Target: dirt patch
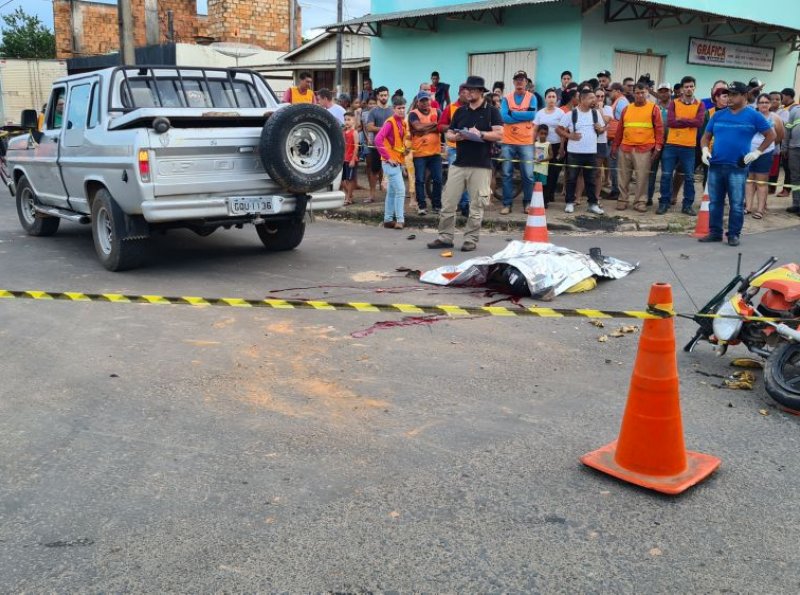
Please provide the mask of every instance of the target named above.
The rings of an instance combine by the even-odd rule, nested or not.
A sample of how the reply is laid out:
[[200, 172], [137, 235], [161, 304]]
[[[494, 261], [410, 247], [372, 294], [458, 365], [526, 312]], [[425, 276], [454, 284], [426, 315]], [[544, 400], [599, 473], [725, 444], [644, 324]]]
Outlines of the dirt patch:
[[351, 280], [357, 282], [373, 282], [382, 281], [388, 278], [394, 276], [390, 273], [374, 271], [365, 271], [351, 275]]

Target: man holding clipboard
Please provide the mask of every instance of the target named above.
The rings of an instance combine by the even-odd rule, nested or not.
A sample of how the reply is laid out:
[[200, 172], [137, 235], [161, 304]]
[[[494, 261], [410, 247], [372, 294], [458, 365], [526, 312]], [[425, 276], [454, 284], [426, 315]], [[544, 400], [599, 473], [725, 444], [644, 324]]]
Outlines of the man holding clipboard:
[[453, 115], [450, 127], [446, 133], [446, 140], [456, 142], [456, 160], [450, 167], [447, 181], [443, 194], [443, 203], [438, 226], [439, 237], [426, 245], [432, 249], [453, 248], [457, 207], [462, 194], [466, 189], [470, 198], [470, 213], [464, 229], [464, 241], [461, 248], [463, 252], [474, 251], [477, 247], [484, 209], [489, 204], [492, 167], [490, 152], [493, 142], [499, 142], [502, 138], [503, 123], [499, 110], [485, 101], [484, 93], [488, 92], [483, 77], [469, 76], [463, 86], [467, 93], [467, 105], [460, 107]]

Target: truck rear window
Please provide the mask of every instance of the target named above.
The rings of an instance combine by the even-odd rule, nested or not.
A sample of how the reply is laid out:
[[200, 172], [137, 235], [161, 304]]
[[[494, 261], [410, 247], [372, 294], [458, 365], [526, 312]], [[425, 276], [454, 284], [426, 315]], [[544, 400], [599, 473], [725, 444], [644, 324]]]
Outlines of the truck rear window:
[[120, 93], [123, 108], [129, 109], [154, 107], [177, 108], [183, 107], [194, 108], [244, 108], [265, 107], [264, 101], [251, 81], [231, 78], [218, 78], [190, 76], [175, 77], [129, 76], [122, 81]]

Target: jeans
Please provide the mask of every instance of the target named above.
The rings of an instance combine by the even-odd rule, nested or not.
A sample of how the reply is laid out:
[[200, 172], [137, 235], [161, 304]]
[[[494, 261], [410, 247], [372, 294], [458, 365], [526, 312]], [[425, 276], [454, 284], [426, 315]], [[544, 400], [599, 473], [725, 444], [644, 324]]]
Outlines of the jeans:
[[384, 222], [391, 222], [395, 217], [397, 222], [404, 223], [404, 210], [405, 188], [402, 171], [402, 166], [397, 165], [393, 166], [386, 162], [382, 162], [383, 172], [387, 179], [388, 184], [385, 201]]
[[719, 238], [723, 236], [723, 219], [726, 194], [730, 205], [730, 209], [728, 225], [728, 237], [739, 236], [743, 227], [744, 215], [745, 186], [748, 173], [748, 169], [739, 167], [735, 165], [717, 165], [713, 164], [709, 167], [708, 180], [710, 226], [710, 235]]
[[672, 181], [673, 173], [678, 163], [684, 174], [684, 191], [682, 205], [683, 210], [694, 205], [695, 197], [694, 175], [695, 165], [695, 148], [672, 145], [665, 145], [661, 158], [661, 166], [662, 170], [660, 186], [660, 205], [671, 205]]
[[546, 205], [554, 201], [555, 197], [555, 193], [559, 176], [563, 167], [561, 167], [561, 160], [558, 159], [558, 153], [560, 149], [560, 143], [558, 144], [552, 144], [551, 147], [554, 158], [549, 163], [547, 177], [547, 183], [544, 188], [544, 201]]
[[566, 204], [575, 203], [575, 197], [578, 175], [582, 172], [583, 174], [585, 189], [589, 204], [597, 204], [598, 200], [595, 187], [596, 174], [594, 169], [596, 166], [597, 157], [596, 153], [589, 154], [573, 153], [568, 152], [566, 160], [567, 164], [571, 166], [582, 166], [580, 167], [568, 167], [566, 174]]
[[431, 156], [419, 157], [414, 157], [413, 159], [415, 174], [416, 200], [420, 209], [426, 209], [425, 180], [426, 171], [430, 171], [432, 189], [430, 197], [432, 208], [437, 209], [441, 209], [442, 188], [442, 159], [440, 154], [436, 154]]
[[609, 156], [608, 162], [610, 171], [611, 193], [611, 197], [617, 197], [619, 194], [619, 186], [618, 181], [619, 177], [618, 170], [618, 158]]
[[[795, 185], [800, 179], [800, 148], [789, 148], [787, 160], [792, 181]], [[800, 207], [800, 189], [796, 188], [792, 190], [792, 202], [793, 206]]]
[[[458, 209], [466, 209], [469, 205], [470, 200], [468, 191], [466, 189], [462, 195], [458, 204]], [[448, 146], [447, 149], [447, 155], [448, 163], [451, 167], [453, 165], [456, 159], [456, 149], [452, 147]]]
[[[515, 164], [519, 165], [520, 172], [522, 180], [523, 198], [523, 206], [527, 206], [531, 202], [533, 187], [533, 170], [534, 148], [532, 144], [524, 145], [503, 144], [501, 151], [503, 179], [503, 207], [510, 207], [513, 202], [513, 174]], [[518, 164], [511, 160], [519, 160]]]

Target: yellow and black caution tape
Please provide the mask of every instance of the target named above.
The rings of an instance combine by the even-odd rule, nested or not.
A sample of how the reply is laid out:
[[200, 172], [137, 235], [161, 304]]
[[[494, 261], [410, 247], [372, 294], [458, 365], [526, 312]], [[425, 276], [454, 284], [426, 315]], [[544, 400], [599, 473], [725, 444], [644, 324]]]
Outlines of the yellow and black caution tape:
[[604, 310], [584, 308], [572, 309], [560, 309], [521, 305], [515, 308], [500, 306], [419, 305], [398, 303], [394, 304], [379, 304], [363, 302], [334, 302], [321, 300], [218, 298], [183, 296], [139, 295], [111, 293], [54, 292], [30, 290], [25, 291], [0, 289], [0, 299], [25, 299], [43, 301], [104, 302], [120, 304], [186, 305], [198, 307], [211, 306], [278, 309], [276, 310], [307, 309], [324, 311], [387, 312], [411, 315], [431, 314], [453, 316], [486, 316], [558, 318], [574, 317], [591, 318], [607, 318], [661, 319], [675, 316], [670, 305], [655, 305], [646, 311], [626, 310]]

